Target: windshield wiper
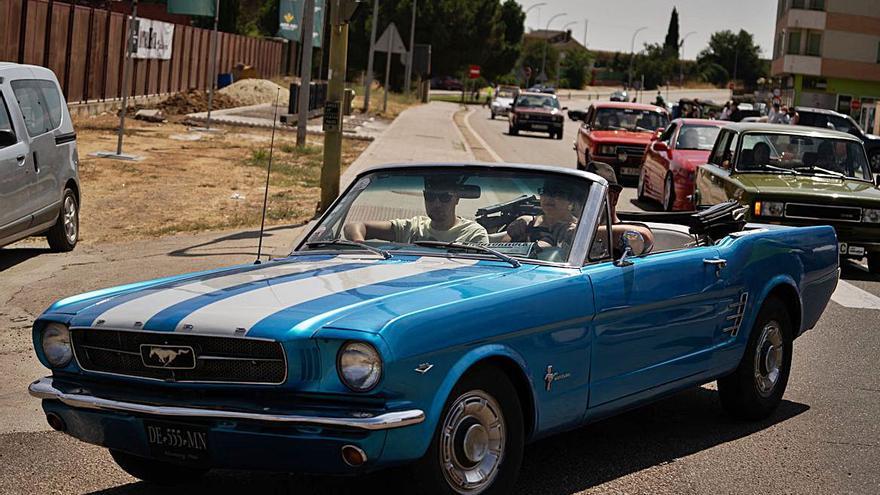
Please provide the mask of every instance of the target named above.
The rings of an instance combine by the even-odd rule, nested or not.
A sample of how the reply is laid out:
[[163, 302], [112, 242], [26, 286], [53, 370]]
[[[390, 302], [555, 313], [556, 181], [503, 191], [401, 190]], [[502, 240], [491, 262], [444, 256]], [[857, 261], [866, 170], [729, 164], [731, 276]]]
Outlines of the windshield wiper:
[[381, 256], [385, 259], [393, 258], [390, 252], [366, 244], [361, 242], [339, 239], [329, 239], [331, 240], [312, 241], [306, 243], [306, 246], [311, 247], [330, 246], [330, 245], [355, 247], [372, 252]]
[[765, 170], [770, 170], [782, 172], [789, 173], [796, 175], [802, 174], [796, 170], [772, 165], [768, 164], [762, 164], [758, 166]]
[[810, 166], [808, 170], [811, 171], [816, 171], [836, 177], [844, 179], [848, 177], [844, 174], [839, 172], [826, 169], [822, 167]]
[[412, 244], [419, 246], [443, 248], [450, 248], [466, 250], [473, 250], [490, 254], [510, 264], [515, 268], [521, 267], [521, 263], [515, 259], [498, 251], [481, 245], [455, 242], [431, 241], [416, 241]]

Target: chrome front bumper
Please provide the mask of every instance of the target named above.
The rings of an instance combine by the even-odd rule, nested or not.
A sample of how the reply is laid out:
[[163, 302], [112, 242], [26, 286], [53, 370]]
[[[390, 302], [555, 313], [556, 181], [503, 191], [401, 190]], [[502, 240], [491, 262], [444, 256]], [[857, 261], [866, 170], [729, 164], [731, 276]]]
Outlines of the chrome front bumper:
[[94, 396], [85, 391], [81, 393], [65, 392], [56, 388], [51, 377], [45, 377], [30, 384], [29, 393], [34, 397], [47, 400], [57, 400], [73, 408], [134, 413], [162, 417], [181, 417], [229, 420], [245, 420], [281, 424], [352, 428], [371, 431], [398, 428], [420, 423], [426, 418], [422, 410], [410, 410], [390, 412], [378, 415], [366, 412], [361, 413], [355, 412], [349, 417], [334, 417], [282, 414], [272, 414], [171, 406], [161, 406], [119, 401]]

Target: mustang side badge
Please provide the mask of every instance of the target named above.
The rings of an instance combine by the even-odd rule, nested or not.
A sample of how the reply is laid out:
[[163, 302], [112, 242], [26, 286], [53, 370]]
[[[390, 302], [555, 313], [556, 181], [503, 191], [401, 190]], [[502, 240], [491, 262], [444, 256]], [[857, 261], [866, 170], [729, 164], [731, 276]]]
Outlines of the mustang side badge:
[[553, 365], [548, 365], [544, 378], [546, 391], [551, 391], [552, 385], [555, 381], [558, 381], [569, 378], [572, 375], [569, 373], [565, 373], [553, 372]]

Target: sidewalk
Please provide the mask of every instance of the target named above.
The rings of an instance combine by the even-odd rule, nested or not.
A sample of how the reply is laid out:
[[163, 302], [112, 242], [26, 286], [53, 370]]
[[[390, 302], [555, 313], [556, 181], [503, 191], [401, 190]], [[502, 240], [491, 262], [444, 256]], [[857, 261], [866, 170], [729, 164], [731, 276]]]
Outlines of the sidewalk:
[[357, 160], [346, 170], [341, 179], [341, 188], [344, 190], [357, 174], [372, 166], [391, 163], [420, 162], [442, 163], [447, 162], [469, 162], [476, 161], [473, 154], [453, 121], [453, 115], [460, 108], [458, 104], [443, 102], [433, 102], [410, 108], [401, 113], [379, 138], [372, 142]]

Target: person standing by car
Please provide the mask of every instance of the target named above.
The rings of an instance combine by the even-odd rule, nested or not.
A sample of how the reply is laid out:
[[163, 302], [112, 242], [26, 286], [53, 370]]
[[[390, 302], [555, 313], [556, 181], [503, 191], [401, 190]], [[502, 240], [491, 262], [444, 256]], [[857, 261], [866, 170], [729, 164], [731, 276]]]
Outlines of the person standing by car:
[[378, 239], [398, 243], [410, 243], [427, 240], [434, 241], [488, 244], [488, 235], [486, 229], [474, 221], [463, 218], [456, 215], [456, 207], [459, 202], [461, 184], [458, 177], [450, 176], [435, 176], [424, 178], [425, 187], [423, 193], [426, 216], [418, 216], [407, 219], [395, 219], [388, 221], [355, 222], [345, 225], [344, 230], [345, 237], [350, 241], [362, 242], [368, 239]]

